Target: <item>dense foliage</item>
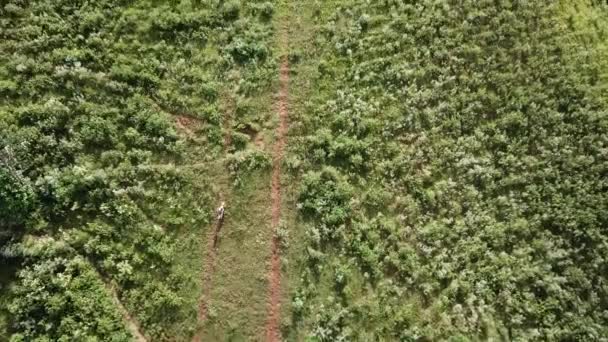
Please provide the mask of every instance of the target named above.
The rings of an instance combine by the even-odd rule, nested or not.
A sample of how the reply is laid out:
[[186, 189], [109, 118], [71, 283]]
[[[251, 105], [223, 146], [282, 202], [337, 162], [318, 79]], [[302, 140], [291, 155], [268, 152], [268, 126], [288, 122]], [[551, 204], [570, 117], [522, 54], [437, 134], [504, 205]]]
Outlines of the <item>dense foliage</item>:
[[599, 340], [608, 336], [608, 182], [608, 146], [607, 59], [608, 9], [602, 2], [514, 1], [379, 1], [351, 0], [336, 2], [335, 6], [318, 4], [317, 18], [323, 36], [316, 41], [320, 56], [317, 79], [318, 95], [312, 100], [299, 155], [305, 172], [300, 199], [301, 212], [309, 222], [307, 266], [302, 275], [303, 283], [293, 302], [296, 318], [303, 319], [311, 335], [322, 341], [351, 340], [486, 339], [501, 336], [508, 340]]
[[[14, 316], [15, 329], [19, 331], [10, 338], [14, 341], [29, 341], [34, 336], [44, 337], [48, 340], [57, 341], [91, 340], [102, 339], [117, 341], [129, 340], [124, 328], [124, 324], [113, 303], [107, 295], [104, 285], [89, 263], [80, 257], [60, 257], [55, 249], [45, 258], [34, 264], [26, 266], [20, 273], [21, 285], [15, 288], [15, 296], [20, 296], [21, 300], [15, 300], [9, 305], [9, 309]], [[37, 248], [41, 248], [35, 253], [48, 252], [54, 247], [54, 241], [48, 239], [44, 241], [36, 241]]]
[[[312, 88], [304, 111], [291, 111], [291, 155], [287, 160], [299, 187], [298, 210], [307, 229], [305, 242], [286, 217], [275, 233], [285, 256], [305, 243], [301, 281], [290, 306], [295, 340], [305, 334], [318, 341], [509, 340], [605, 341], [608, 331], [608, 6], [599, 0], [334, 0], [301, 2], [314, 17], [282, 24], [293, 39], [287, 55], [296, 84]], [[288, 2], [232, 0], [0, 0], [0, 337], [16, 341], [130, 341], [121, 302], [150, 340], [189, 340], [196, 330], [203, 250], [195, 250], [212, 218], [212, 192], [232, 181], [233, 189], [259, 187], [248, 177], [271, 167], [268, 129], [276, 124], [265, 100], [278, 81], [273, 15]], [[267, 188], [261, 186], [248, 197], [233, 200], [248, 209], [233, 216], [250, 225], [266, 219], [263, 213]], [[299, 63], [316, 66], [314, 74], [297, 74]], [[227, 318], [215, 328], [237, 331]], [[305, 91], [292, 85], [290, 99]], [[303, 37], [314, 25], [315, 37]], [[295, 263], [283, 263], [284, 270], [291, 271]]]
[[[223, 141], [221, 91], [234, 91], [243, 104], [266, 85], [275, 68], [268, 40], [272, 33], [269, 22], [274, 10], [272, 3], [245, 1], [143, 1], [1, 0], [0, 7], [0, 244], [3, 260], [19, 266], [8, 295], [9, 332], [13, 341], [49, 340], [129, 340], [129, 335], [106, 287], [117, 284], [121, 300], [153, 340], [190, 337], [196, 326], [197, 293], [193, 284], [199, 277], [196, 271], [176, 268], [179, 237], [193, 232], [197, 236], [212, 212], [207, 181], [172, 165], [189, 162], [185, 157], [189, 150], [174, 121], [196, 122], [204, 141], [198, 146], [209, 159], [220, 149]], [[248, 106], [238, 103], [242, 118], [234, 124], [250, 121]]]

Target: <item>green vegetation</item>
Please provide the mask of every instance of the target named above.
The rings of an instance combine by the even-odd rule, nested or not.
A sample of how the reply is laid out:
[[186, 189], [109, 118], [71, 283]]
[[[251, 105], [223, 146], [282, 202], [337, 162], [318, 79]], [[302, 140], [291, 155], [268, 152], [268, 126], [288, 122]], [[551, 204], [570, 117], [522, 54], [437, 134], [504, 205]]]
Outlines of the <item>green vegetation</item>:
[[[168, 3], [153, 1], [37, 1], [9, 0], [0, 2], [0, 179], [0, 242], [3, 262], [17, 269], [15, 274], [2, 275], [2, 331], [12, 340], [130, 340], [123, 318], [113, 304], [109, 286], [117, 286], [120, 300], [152, 340], [186, 340], [195, 332], [203, 255], [200, 237], [208, 227], [215, 200], [208, 173], [225, 165], [213, 162], [222, 151], [223, 137], [263, 118], [255, 115], [257, 95], [272, 84], [276, 68], [268, 41], [272, 36], [271, 20], [274, 7], [270, 2], [234, 1], [184, 1]], [[236, 178], [268, 163], [264, 155], [242, 152], [244, 158], [234, 156], [231, 170]], [[236, 107], [233, 126], [222, 127], [228, 91]], [[230, 150], [245, 150], [246, 143]]]
[[309, 58], [319, 58], [315, 83], [319, 94], [309, 104], [300, 145], [294, 144], [303, 174], [300, 199], [301, 214], [308, 220], [307, 247], [301, 285], [293, 299], [294, 319], [316, 340], [484, 340], [501, 337], [507, 340], [598, 340], [608, 336], [607, 269], [608, 188], [606, 183], [608, 131], [607, 62], [608, 7], [598, 2], [514, 1], [379, 1], [349, 0], [317, 3], [316, 21], [320, 29], [316, 53]]
[[[267, 332], [271, 243], [276, 236], [281, 252], [281, 330], [286, 341], [473, 341], [482, 340], [591, 341], [607, 339], [608, 327], [608, 3], [596, 0], [414, 0], [247, 1], [243, 0], [0, 0], [0, 341], [131, 341], [137, 328], [151, 341], [187, 341], [200, 334], [203, 340], [264, 340]], [[283, 165], [281, 225], [271, 230], [272, 176], [278, 106], [289, 108], [289, 141]], [[226, 217], [213, 250], [214, 209], [222, 199], [227, 202]], [[279, 94], [279, 72], [289, 71], [289, 94]], [[278, 68], [283, 56], [289, 61], [289, 69]], [[202, 297], [206, 321], [200, 321]]]

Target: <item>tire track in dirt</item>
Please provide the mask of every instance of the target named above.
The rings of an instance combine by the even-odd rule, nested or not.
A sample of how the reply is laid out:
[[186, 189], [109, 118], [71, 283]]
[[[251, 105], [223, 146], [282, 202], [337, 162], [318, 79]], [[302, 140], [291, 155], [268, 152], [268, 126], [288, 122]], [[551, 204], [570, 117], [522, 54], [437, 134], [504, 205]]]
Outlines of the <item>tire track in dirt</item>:
[[[223, 224], [223, 220], [219, 221], [217, 219], [214, 228], [207, 234], [207, 255], [205, 263], [205, 268], [203, 274], [203, 290], [199, 301], [198, 314], [198, 321], [201, 326], [191, 341], [196, 342], [201, 342], [202, 340], [203, 331], [202, 324], [206, 323], [209, 311], [209, 303], [211, 299], [212, 283], [213, 276], [216, 266], [217, 252], [219, 233]], [[233, 105], [231, 105], [231, 109], [227, 111], [229, 113], [224, 123], [225, 134], [223, 143], [224, 155], [226, 155], [232, 142], [230, 127], [231, 120], [230, 118]], [[220, 191], [220, 202], [226, 201], [224, 194]], [[214, 214], [214, 219], [216, 219], [215, 212]]]
[[[276, 101], [276, 108], [279, 119], [279, 124], [276, 130], [276, 140], [273, 153], [273, 163], [271, 193], [272, 211], [271, 227], [273, 234], [271, 248], [270, 268], [269, 272], [268, 307], [266, 329], [266, 340], [274, 342], [281, 339], [279, 327], [280, 320], [281, 282], [280, 242], [278, 237], [276, 231], [280, 224], [281, 210], [281, 166], [287, 141], [288, 122], [289, 110], [289, 75], [290, 69], [288, 55], [285, 53], [281, 60], [280, 65], [279, 92]], [[287, 50], [288, 40], [288, 34], [286, 24], [282, 29], [281, 40], [282, 49]]]

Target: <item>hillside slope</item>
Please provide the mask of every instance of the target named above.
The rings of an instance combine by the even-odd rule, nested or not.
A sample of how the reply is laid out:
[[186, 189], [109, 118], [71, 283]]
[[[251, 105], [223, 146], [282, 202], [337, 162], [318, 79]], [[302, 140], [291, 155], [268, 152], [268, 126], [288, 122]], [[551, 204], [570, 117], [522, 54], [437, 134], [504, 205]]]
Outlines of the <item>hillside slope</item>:
[[607, 6], [599, 2], [513, 1], [418, 1], [414, 2], [349, 0], [318, 3], [314, 19], [318, 26], [316, 92], [309, 104], [300, 143], [293, 144], [303, 178], [300, 199], [301, 214], [308, 222], [307, 245], [302, 268], [302, 284], [294, 296], [294, 318], [305, 333], [323, 341], [346, 340], [478, 340], [599, 340], [608, 337], [606, 278], [608, 230], [607, 146], [608, 128], [606, 31], [608, 27]]
[[[9, 0], [0, 2], [0, 240], [3, 266], [1, 302], [0, 339], [27, 340], [131, 340], [121, 313], [123, 306], [149, 340], [189, 340], [198, 328], [197, 313], [206, 248], [203, 237], [212, 225], [214, 207], [219, 203], [214, 177], [220, 172], [229, 174], [231, 181], [268, 164], [269, 156], [247, 149], [250, 137], [242, 132], [268, 121], [258, 111], [257, 96], [271, 86], [276, 67], [271, 52], [273, 3], [264, 2], [183, 1], [179, 2], [139, 1], [31, 1]], [[223, 137], [230, 136], [234, 146], [224, 156]], [[111, 288], [115, 288], [120, 305], [115, 305]], [[234, 116], [225, 124], [227, 113]]]
[[[315, 1], [267, 0], [97, 0], [0, 0], [0, 341], [440, 341], [604, 341], [608, 336], [608, 7], [605, 1], [425, 0], [337, 0]], [[214, 210], [225, 201], [225, 219], [217, 222]]]

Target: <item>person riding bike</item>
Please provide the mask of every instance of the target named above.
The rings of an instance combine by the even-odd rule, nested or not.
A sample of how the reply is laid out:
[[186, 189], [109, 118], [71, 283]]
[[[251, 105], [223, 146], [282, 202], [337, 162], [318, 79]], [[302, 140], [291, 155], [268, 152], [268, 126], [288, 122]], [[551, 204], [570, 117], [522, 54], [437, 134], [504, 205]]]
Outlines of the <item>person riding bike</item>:
[[217, 219], [218, 221], [222, 221], [224, 217], [225, 211], [225, 202], [223, 201], [222, 200], [221, 205], [216, 211], [217, 215]]

